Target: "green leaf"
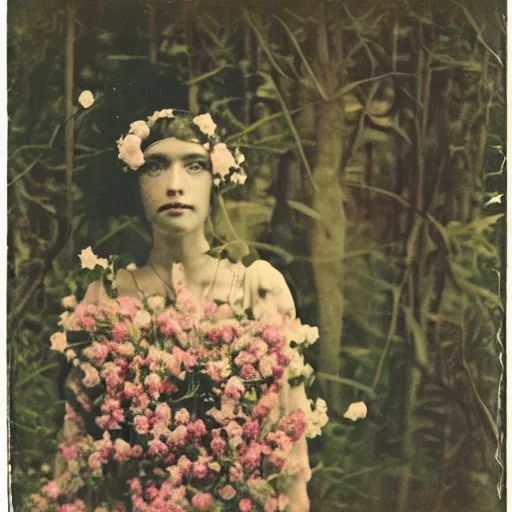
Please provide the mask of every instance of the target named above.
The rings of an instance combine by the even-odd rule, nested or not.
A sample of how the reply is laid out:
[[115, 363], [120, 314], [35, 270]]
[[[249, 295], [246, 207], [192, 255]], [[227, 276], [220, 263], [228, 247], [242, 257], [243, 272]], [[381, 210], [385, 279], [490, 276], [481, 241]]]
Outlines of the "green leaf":
[[323, 379], [338, 383], [340, 384], [349, 386], [364, 392], [371, 398], [376, 398], [376, 394], [370, 387], [366, 385], [348, 378], [341, 377], [334, 375], [329, 374], [322, 372], [318, 372], [316, 376], [320, 379]]

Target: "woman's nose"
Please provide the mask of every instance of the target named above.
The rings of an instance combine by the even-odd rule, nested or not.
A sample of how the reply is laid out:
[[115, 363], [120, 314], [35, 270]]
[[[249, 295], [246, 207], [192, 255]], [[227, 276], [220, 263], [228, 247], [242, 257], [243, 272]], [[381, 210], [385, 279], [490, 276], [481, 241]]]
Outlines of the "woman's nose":
[[179, 195], [183, 195], [183, 188], [184, 184], [183, 175], [183, 165], [179, 162], [173, 162], [167, 171], [167, 188], [166, 193], [170, 196]]

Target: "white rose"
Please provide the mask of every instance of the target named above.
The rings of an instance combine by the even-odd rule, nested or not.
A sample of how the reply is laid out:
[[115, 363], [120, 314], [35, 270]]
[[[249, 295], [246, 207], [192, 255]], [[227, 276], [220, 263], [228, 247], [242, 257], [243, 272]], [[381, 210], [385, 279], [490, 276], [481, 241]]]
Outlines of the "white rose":
[[74, 309], [77, 305], [77, 300], [75, 295], [68, 295], [70, 296], [63, 297], [61, 301], [63, 307], [65, 308], [69, 308]]
[[236, 163], [238, 166], [245, 161], [245, 157], [243, 153], [241, 153], [241, 152], [238, 147], [237, 147], [234, 152], [234, 156]]
[[87, 90], [84, 90], [80, 95], [78, 99], [79, 103], [83, 106], [82, 107], [86, 109], [90, 107], [94, 103], [95, 99], [91, 91]]
[[232, 183], [237, 183], [241, 185], [242, 185], [246, 182], [247, 178], [247, 175], [243, 172], [239, 171], [231, 175], [231, 179], [230, 177]]
[[207, 135], [212, 136], [214, 135], [217, 126], [214, 122], [210, 114], [206, 113], [207, 114], [202, 114], [197, 116], [193, 118], [193, 123], [197, 125], [202, 132]]
[[143, 154], [141, 150], [141, 138], [134, 134], [128, 134], [126, 137], [122, 138], [118, 141], [118, 147], [119, 151], [118, 158], [125, 162], [132, 170], [135, 170], [142, 166], [145, 162]]
[[50, 338], [51, 346], [51, 350], [54, 350], [60, 352], [64, 352], [67, 346], [67, 340], [66, 333], [62, 332], [55, 332]]
[[57, 324], [66, 330], [72, 330], [74, 326], [74, 317], [75, 315], [67, 311], [64, 311], [60, 316], [60, 320]]
[[151, 320], [152, 318], [150, 313], [144, 310], [139, 310], [136, 314], [134, 318], [133, 323], [137, 328], [146, 328], [150, 326], [151, 324]]
[[108, 268], [108, 260], [105, 258], [99, 258], [95, 255], [90, 246], [87, 248], [82, 250], [79, 256], [81, 263], [82, 268], [89, 269], [94, 269], [98, 265], [104, 268], [104, 269]]
[[365, 418], [367, 414], [367, 408], [364, 402], [354, 402], [356, 403], [351, 403], [347, 410], [344, 414], [344, 418], [348, 418], [354, 421]]
[[129, 134], [133, 134], [137, 136], [143, 140], [147, 138], [148, 137], [150, 133], [150, 129], [146, 122], [141, 120], [139, 120], [130, 124], [130, 127]]
[[164, 309], [165, 305], [165, 298], [159, 295], [155, 295], [148, 298], [147, 301], [149, 308], [154, 311], [159, 311]]
[[152, 116], [148, 117], [148, 122], [152, 124], [161, 118], [174, 118], [174, 116], [173, 109], [163, 109], [159, 111], [155, 111], [152, 115]]
[[227, 147], [226, 143], [220, 143], [215, 145], [210, 155], [213, 170], [213, 174], [218, 173], [222, 177], [226, 176], [229, 172], [230, 168], [236, 168], [236, 163], [232, 154]]

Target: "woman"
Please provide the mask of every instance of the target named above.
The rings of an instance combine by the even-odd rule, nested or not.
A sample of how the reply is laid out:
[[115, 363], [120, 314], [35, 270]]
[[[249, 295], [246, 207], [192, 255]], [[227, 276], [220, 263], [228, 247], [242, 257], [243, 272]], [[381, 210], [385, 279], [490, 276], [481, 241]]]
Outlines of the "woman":
[[[256, 318], [276, 322], [295, 317], [295, 306], [290, 292], [281, 273], [265, 261], [259, 260], [246, 269], [241, 263], [234, 264], [225, 259], [216, 259], [208, 254], [210, 246], [205, 233], [205, 227], [218, 186], [224, 181], [234, 181], [243, 175], [224, 144], [219, 144], [215, 136], [215, 126], [209, 114], [192, 118], [167, 109], [153, 114], [147, 125], [142, 120], [132, 123], [129, 135], [118, 142], [121, 159], [137, 172], [141, 201], [146, 219], [151, 227], [153, 243], [146, 266], [131, 270], [123, 269], [116, 274], [115, 285], [120, 296], [138, 297], [156, 295], [174, 297], [176, 288], [184, 281], [189, 292], [199, 300], [221, 300], [233, 303], [242, 299], [245, 308], [251, 308]], [[306, 441], [303, 437], [294, 448], [290, 462], [297, 465], [297, 477], [286, 493], [290, 500], [292, 512], [309, 511], [307, 484], [311, 476]], [[308, 411], [309, 405], [302, 385], [292, 388], [284, 378], [279, 402], [286, 412], [299, 408]], [[84, 302], [95, 303], [109, 299], [100, 282], [95, 282], [88, 289]], [[65, 426], [65, 437], [74, 435], [69, 425]]]

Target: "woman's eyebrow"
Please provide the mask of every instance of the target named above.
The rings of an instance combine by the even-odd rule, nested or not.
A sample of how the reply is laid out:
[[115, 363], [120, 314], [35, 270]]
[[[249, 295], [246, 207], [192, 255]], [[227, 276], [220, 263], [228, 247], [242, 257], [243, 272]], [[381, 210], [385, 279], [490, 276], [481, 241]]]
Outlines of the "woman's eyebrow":
[[[170, 164], [177, 157], [173, 158], [169, 157], [166, 153], [153, 153], [146, 156], [145, 159], [147, 161], [156, 160], [154, 161], [159, 161], [163, 163]], [[186, 153], [188, 154], [179, 155], [178, 158], [185, 161], [196, 160], [208, 161], [208, 155], [200, 153]]]

